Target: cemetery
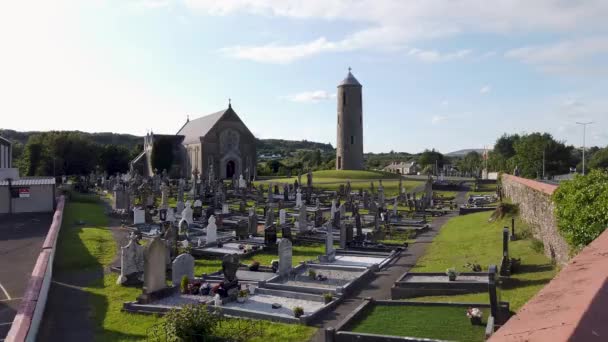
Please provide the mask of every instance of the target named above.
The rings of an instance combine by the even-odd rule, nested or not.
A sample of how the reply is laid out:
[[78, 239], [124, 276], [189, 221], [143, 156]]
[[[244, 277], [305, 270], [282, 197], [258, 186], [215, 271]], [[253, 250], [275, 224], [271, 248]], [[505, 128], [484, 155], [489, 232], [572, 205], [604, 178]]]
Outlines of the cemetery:
[[[396, 277], [389, 290], [391, 300], [366, 300], [361, 308], [335, 326], [320, 333], [337, 341], [353, 338], [371, 341], [399, 336], [441, 339], [447, 336], [433, 333], [438, 327], [425, 329], [415, 326], [395, 327], [395, 331], [374, 329], [377, 320], [388, 312], [409, 317], [419, 310], [421, 317], [443, 316], [439, 324], [469, 331], [474, 340], [481, 340], [500, 327], [509, 317], [509, 310], [517, 310], [555, 271], [542, 265], [537, 273], [534, 265], [546, 261], [532, 250], [528, 228], [515, 216], [493, 218], [497, 213], [477, 213], [458, 217], [453, 195], [432, 191], [433, 181], [420, 182], [409, 193], [402, 180], [395, 181], [400, 190], [387, 196], [384, 186], [386, 180], [365, 180], [356, 191], [349, 179], [333, 179], [332, 190], [314, 182], [314, 173], [292, 178], [294, 184], [265, 181], [261, 182], [202, 180], [197, 187], [184, 179], [173, 180], [156, 174], [149, 179], [134, 174], [118, 175], [102, 181], [103, 176], [89, 177], [106, 202], [107, 218], [99, 217], [99, 226], [120, 219], [123, 238], [115, 246], [111, 238], [97, 247], [107, 251], [97, 262], [111, 266], [112, 273], [102, 278], [103, 288], [116, 293], [106, 310], [114, 310], [111, 315], [130, 315], [150, 330], [163, 321], [162, 316], [188, 305], [204, 305], [211, 314], [235, 320], [252, 319], [270, 322], [263, 334], [269, 333], [282, 324], [297, 324], [300, 337], [314, 332], [318, 322], [355, 293], [360, 293], [377, 275], [401, 257], [417, 239], [435, 231], [435, 221], [447, 215], [451, 217], [413, 268]], [[484, 313], [481, 323], [471, 324], [465, 314], [471, 307]], [[78, 200], [91, 196], [74, 193], [72, 206], [81, 206]], [[79, 212], [73, 221], [94, 222]], [[119, 250], [117, 262], [111, 265], [114, 246]], [[60, 253], [60, 260], [69, 260], [73, 256]], [[115, 199], [121, 196], [128, 199], [119, 204]], [[480, 265], [499, 264], [483, 270]]]

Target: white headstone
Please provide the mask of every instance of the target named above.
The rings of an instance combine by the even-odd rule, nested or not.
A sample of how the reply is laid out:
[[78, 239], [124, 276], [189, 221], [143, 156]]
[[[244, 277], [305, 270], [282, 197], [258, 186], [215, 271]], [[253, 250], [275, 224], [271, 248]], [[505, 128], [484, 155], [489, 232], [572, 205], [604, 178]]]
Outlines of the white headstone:
[[194, 259], [191, 254], [185, 253], [181, 254], [175, 258], [172, 264], [172, 282], [174, 286], [179, 286], [181, 282], [181, 278], [185, 275], [190, 279], [194, 279]]
[[337, 210], [337, 204], [335, 199], [332, 200], [330, 215], [331, 215], [330, 218], [332, 218], [334, 217]]
[[198, 200], [195, 200], [193, 206], [196, 207], [202, 207], [202, 201], [200, 199], [196, 199]]
[[302, 205], [302, 198], [301, 189], [299, 188], [297, 189], [296, 198], [296, 207], [301, 207]]
[[134, 224], [144, 224], [145, 222], [145, 210], [143, 209], [137, 208], [133, 208], [134, 218]]
[[216, 220], [213, 214], [209, 217], [209, 221], [206, 230], [206, 243], [209, 244], [215, 243], [217, 240], [217, 231]]
[[279, 223], [280, 225], [284, 225], [286, 221], [286, 211], [285, 209], [281, 209], [280, 211], [279, 209]]
[[184, 209], [184, 203], [182, 201], [178, 201], [176, 204], [176, 206], [175, 213], [179, 213], [181, 216], [181, 214]]
[[242, 188], [240, 189], [246, 188], [247, 185], [245, 179], [244, 180], [242, 173], [239, 177], [238, 184], [239, 184], [239, 188]]
[[222, 204], [222, 214], [228, 214], [230, 213], [229, 206], [227, 203], [223, 203], [225, 204]]
[[182, 212], [181, 215], [182, 219], [187, 221], [189, 225], [193, 223], [193, 211], [190, 205], [190, 203], [191, 202], [187, 201], [185, 207]]
[[281, 276], [287, 275], [291, 272], [292, 266], [292, 242], [288, 239], [284, 238], [278, 243], [279, 263], [279, 267], [278, 271]]
[[168, 250], [166, 245], [159, 237], [155, 237], [145, 248], [144, 255], [144, 284], [143, 288], [144, 292], [148, 294], [166, 288], [166, 261], [168, 257]]
[[131, 274], [141, 272], [143, 275], [144, 267], [144, 248], [138, 244], [136, 240], [132, 239], [127, 246], [121, 247], [121, 272], [116, 284], [124, 284], [127, 280], [127, 276]]

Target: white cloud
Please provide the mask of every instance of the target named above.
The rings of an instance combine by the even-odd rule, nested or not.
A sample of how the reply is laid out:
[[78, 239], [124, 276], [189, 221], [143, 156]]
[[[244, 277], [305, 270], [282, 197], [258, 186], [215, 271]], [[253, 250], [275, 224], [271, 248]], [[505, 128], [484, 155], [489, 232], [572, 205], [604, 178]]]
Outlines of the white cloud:
[[434, 115], [431, 120], [431, 122], [434, 126], [435, 125], [439, 124], [447, 120], [447, 118], [446, 116], [438, 115]]
[[478, 91], [482, 94], [485, 94], [491, 92], [492, 88], [490, 85], [485, 85]]
[[299, 93], [285, 97], [291, 101], [295, 102], [306, 103], [317, 103], [321, 101], [330, 100], [336, 98], [336, 94], [327, 92], [322, 90], [315, 91], [308, 91]]
[[465, 49], [443, 54], [437, 51], [433, 50], [424, 50], [413, 48], [408, 51], [407, 55], [416, 57], [420, 61], [428, 63], [445, 62], [464, 58], [470, 54], [472, 50], [465, 50]]
[[[608, 3], [602, 0], [594, 0], [574, 3], [549, 0], [537, 0], [533, 2], [522, 0], [499, 0], [488, 2], [473, 0], [450, 1], [446, 0], [407, 1], [395, 0], [361, 0], [357, 1], [337, 0], [221, 0], [185, 0], [186, 5], [190, 8], [208, 15], [250, 14], [271, 17], [275, 16], [295, 18], [349, 21], [362, 24], [365, 28], [349, 33], [343, 39], [329, 40], [321, 37], [304, 42], [285, 44], [265, 44], [243, 47], [229, 47], [224, 50], [232, 56], [261, 62], [284, 63], [330, 51], [344, 51], [364, 49], [399, 49], [423, 39], [443, 37], [464, 33], [494, 32], [501, 33], [538, 31], [545, 32], [566, 32], [584, 27], [588, 30], [605, 27], [604, 21], [608, 14]], [[444, 59], [458, 58], [458, 54], [468, 54], [467, 50], [461, 50], [452, 56], [429, 50], [414, 54], [423, 61], [434, 62]], [[276, 51], [281, 57], [272, 57]]]

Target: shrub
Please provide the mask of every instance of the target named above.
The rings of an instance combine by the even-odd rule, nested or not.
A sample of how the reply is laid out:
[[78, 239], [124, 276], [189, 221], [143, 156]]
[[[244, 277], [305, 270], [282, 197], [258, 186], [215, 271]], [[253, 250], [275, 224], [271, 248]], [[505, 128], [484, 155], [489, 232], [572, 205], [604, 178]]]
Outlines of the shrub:
[[497, 207], [491, 216], [489, 220], [491, 222], [493, 222], [501, 219], [507, 215], [515, 215], [518, 213], [519, 209], [517, 205], [509, 203], [501, 202]]
[[575, 176], [573, 180], [564, 182], [558, 187], [553, 196], [556, 207], [555, 211], [559, 230], [574, 250], [584, 247], [601, 234], [608, 225], [608, 171], [593, 170], [585, 176], [579, 175]]
[[181, 310], [173, 309], [166, 314], [163, 326], [167, 335], [174, 335], [178, 340], [187, 341], [198, 341], [207, 340], [213, 336], [213, 332], [220, 320], [219, 316], [209, 312], [206, 305], [184, 305]]
[[325, 303], [328, 303], [332, 301], [333, 300], [333, 296], [332, 293], [324, 293], [323, 296]]
[[301, 317], [304, 313], [304, 309], [302, 307], [298, 306], [297, 306], [293, 308], [293, 312], [295, 317], [297, 318]]
[[185, 294], [189, 291], [188, 290], [189, 279], [187, 275], [185, 275], [181, 277], [180, 288], [181, 293]]
[[316, 273], [314, 269], [309, 269], [308, 271], [308, 275], [311, 279], [315, 279], [316, 277]]

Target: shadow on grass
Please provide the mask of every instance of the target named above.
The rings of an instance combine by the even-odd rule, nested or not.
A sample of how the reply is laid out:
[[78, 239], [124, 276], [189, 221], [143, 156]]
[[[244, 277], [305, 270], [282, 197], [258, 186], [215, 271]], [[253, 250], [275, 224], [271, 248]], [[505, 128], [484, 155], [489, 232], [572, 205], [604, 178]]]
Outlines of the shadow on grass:
[[520, 268], [518, 273], [533, 273], [551, 271], [555, 268], [552, 264], [537, 264], [535, 265], [520, 265], [519, 268]]
[[553, 278], [546, 278], [530, 280], [525, 280], [514, 278], [503, 278], [502, 281], [501, 287], [503, 290], [507, 290], [524, 287], [536, 285], [543, 285], [548, 283]]

